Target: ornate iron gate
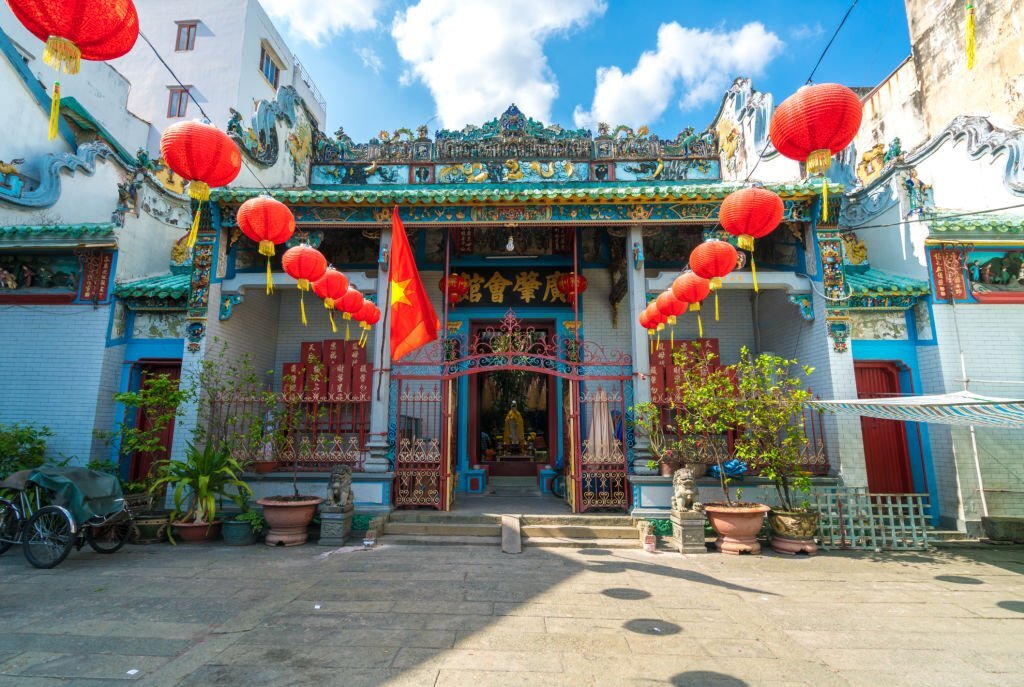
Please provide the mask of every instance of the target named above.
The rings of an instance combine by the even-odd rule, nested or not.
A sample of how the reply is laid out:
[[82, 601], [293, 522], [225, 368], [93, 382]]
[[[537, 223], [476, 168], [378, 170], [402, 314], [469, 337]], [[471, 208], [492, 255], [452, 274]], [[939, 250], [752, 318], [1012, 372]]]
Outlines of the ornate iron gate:
[[458, 379], [483, 372], [513, 371], [549, 375], [563, 380], [564, 453], [568, 501], [574, 513], [597, 509], [628, 509], [628, 467], [632, 461], [634, 439], [632, 425], [632, 359], [627, 353], [606, 353], [600, 345], [571, 336], [545, 335], [529, 326], [523, 326], [511, 309], [497, 326], [480, 331], [468, 342], [454, 337], [425, 346], [393, 364], [389, 429], [392, 462], [395, 472], [395, 507], [427, 506], [449, 511], [454, 501], [458, 439], [457, 417]]

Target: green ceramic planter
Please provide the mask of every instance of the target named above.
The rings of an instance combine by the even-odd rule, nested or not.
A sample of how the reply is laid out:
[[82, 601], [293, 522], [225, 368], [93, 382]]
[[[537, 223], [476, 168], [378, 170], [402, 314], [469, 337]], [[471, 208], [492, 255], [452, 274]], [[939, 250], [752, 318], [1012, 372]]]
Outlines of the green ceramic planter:
[[225, 544], [231, 546], [244, 546], [253, 544], [257, 541], [257, 536], [253, 531], [249, 522], [243, 521], [226, 520], [222, 524], [222, 535]]
[[133, 520], [133, 529], [131, 542], [135, 544], [153, 544], [167, 541], [167, 531], [169, 524], [170, 511], [152, 511], [135, 516]]

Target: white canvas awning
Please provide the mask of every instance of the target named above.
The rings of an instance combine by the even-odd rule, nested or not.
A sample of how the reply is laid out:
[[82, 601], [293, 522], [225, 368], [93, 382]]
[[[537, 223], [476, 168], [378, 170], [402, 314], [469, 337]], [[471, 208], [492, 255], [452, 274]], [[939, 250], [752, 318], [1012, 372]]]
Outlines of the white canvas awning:
[[886, 398], [808, 402], [815, 408], [840, 413], [901, 421], [930, 423], [965, 426], [980, 426], [1024, 429], [1024, 400], [1019, 400], [987, 397], [964, 391], [947, 394]]

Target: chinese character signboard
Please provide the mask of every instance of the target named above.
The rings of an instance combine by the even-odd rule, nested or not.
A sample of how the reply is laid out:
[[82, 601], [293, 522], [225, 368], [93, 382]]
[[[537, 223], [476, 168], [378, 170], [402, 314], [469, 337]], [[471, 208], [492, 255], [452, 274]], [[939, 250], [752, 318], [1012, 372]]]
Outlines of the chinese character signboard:
[[569, 271], [555, 268], [493, 269], [477, 269], [458, 273], [466, 278], [469, 285], [469, 292], [458, 302], [457, 306], [491, 306], [496, 305], [513, 307], [524, 306], [544, 306], [569, 305], [566, 296], [557, 289], [557, 280]]
[[964, 275], [964, 268], [961, 253], [955, 250], [939, 249], [931, 251], [931, 260], [933, 281], [935, 286], [935, 295], [937, 300], [961, 300], [967, 298], [967, 290]]

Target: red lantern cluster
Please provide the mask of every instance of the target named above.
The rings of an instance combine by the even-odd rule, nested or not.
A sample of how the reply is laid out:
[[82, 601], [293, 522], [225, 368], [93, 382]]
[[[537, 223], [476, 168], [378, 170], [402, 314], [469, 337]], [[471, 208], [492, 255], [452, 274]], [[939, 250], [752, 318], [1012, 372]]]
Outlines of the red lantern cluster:
[[[139, 21], [136, 8], [132, 0], [7, 0], [12, 12], [28, 31], [46, 43], [43, 55], [44, 62], [57, 70], [72, 74], [78, 74], [81, 60], [104, 61], [121, 57], [131, 50], [139, 36]], [[55, 139], [58, 132], [60, 109], [60, 83], [55, 82], [52, 95], [49, 132], [49, 140]]]
[[729, 242], [713, 239], [698, 245], [691, 253], [689, 259], [689, 266], [693, 273], [702, 278], [708, 280], [710, 289], [715, 292], [715, 319], [718, 320], [719, 316], [718, 291], [722, 285], [722, 279], [736, 268], [739, 256], [735, 248]]
[[233, 181], [239, 173], [242, 161], [241, 155], [235, 143], [224, 133], [211, 124], [197, 121], [187, 121], [174, 124], [168, 127], [161, 136], [160, 150], [164, 163], [174, 172], [189, 182], [188, 192], [191, 197], [199, 202], [187, 243], [189, 249], [195, 244], [198, 228], [201, 204], [209, 200], [211, 187], [225, 186]]
[[588, 286], [587, 280], [583, 275], [574, 273], [568, 273], [559, 277], [556, 283], [557, 288], [566, 298], [570, 305], [574, 305], [581, 294], [585, 292]]
[[690, 309], [697, 312], [699, 337], [703, 338], [702, 320], [700, 315], [701, 303], [710, 293], [710, 281], [697, 275], [693, 271], [688, 271], [676, 278], [671, 287], [671, 291], [678, 300], [690, 303]]
[[238, 225], [242, 233], [259, 245], [259, 254], [267, 257], [267, 278], [266, 291], [268, 295], [273, 292], [271, 259], [275, 254], [275, 245], [287, 242], [295, 232], [295, 218], [286, 205], [267, 196], [260, 196], [246, 201], [237, 210], [237, 219]]
[[440, 290], [444, 293], [450, 306], [453, 307], [469, 293], [470, 286], [467, 278], [461, 274], [453, 273], [441, 278], [439, 285]]
[[364, 348], [373, 323], [374, 324], [379, 321], [380, 313], [375, 304], [365, 299], [362, 306], [353, 317], [358, 323], [362, 331], [359, 340], [359, 345]]
[[724, 229], [730, 234], [738, 237], [739, 248], [749, 251], [753, 251], [755, 239], [766, 236], [776, 229], [781, 222], [784, 214], [783, 200], [774, 192], [762, 187], [755, 186], [731, 192], [723, 201], [719, 211], [719, 221]]
[[301, 318], [303, 325], [308, 325], [304, 306], [304, 292], [309, 291], [312, 283], [318, 281], [326, 272], [328, 267], [326, 258], [317, 250], [304, 243], [287, 250], [282, 257], [282, 266], [287, 274], [297, 280], [297, 284], [300, 291], [300, 306]]

